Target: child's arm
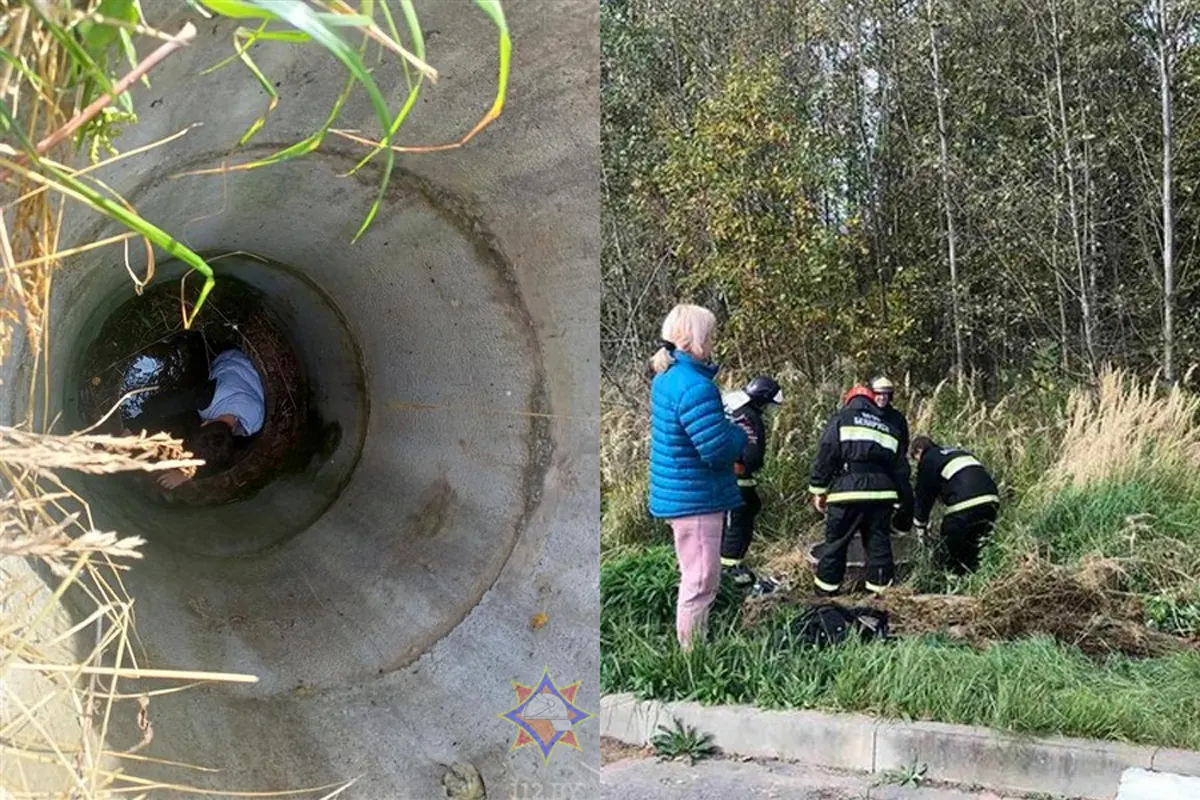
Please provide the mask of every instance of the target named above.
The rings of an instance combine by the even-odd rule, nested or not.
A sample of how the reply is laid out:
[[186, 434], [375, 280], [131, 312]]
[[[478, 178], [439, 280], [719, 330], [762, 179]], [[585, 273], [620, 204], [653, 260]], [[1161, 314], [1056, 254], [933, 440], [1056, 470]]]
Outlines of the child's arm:
[[177, 488], [187, 482], [189, 479], [181, 469], [173, 469], [162, 472], [157, 478], [156, 481], [161, 488], [168, 490]]

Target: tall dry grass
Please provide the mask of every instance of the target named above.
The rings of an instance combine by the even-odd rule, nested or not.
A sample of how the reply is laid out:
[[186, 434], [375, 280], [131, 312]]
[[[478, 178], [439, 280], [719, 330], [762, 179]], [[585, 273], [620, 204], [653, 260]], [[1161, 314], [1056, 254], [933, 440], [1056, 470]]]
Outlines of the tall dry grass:
[[1059, 456], [1048, 477], [1047, 488], [1056, 489], [1066, 486], [1082, 487], [1099, 483], [1130, 480], [1151, 469], [1161, 473], [1200, 472], [1200, 396], [1176, 386], [1163, 387], [1156, 378], [1140, 380], [1134, 376], [1110, 369], [1102, 373], [1097, 387], [1072, 390], [1066, 412], [1068, 421]]

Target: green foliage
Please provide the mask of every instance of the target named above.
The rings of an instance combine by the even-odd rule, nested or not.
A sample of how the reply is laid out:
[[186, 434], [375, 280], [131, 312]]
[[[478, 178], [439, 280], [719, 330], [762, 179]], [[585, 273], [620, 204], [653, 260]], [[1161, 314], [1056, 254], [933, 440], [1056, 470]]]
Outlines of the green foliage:
[[1169, 592], [1151, 595], [1145, 600], [1148, 625], [1154, 629], [1182, 636], [1200, 637], [1200, 586], [1193, 582], [1190, 586], [1182, 587]]
[[875, 785], [894, 785], [904, 787], [918, 788], [924, 783], [928, 769], [927, 765], [914, 759], [912, 763], [902, 768], [883, 771]]
[[690, 765], [699, 760], [716, 755], [717, 749], [712, 742], [712, 735], [707, 733], [700, 734], [694, 726], [686, 726], [680, 719], [674, 718], [672, 727], [660, 725], [657, 732], [651, 739], [650, 743], [655, 752], [660, 758], [668, 760], [686, 760]]
[[[256, 19], [261, 21], [259, 29], [245, 36], [247, 43], [240, 47], [244, 62], [272, 98], [272, 107], [277, 96], [269, 82], [244, 52], [258, 39], [272, 39], [301, 43], [311, 41], [323, 47], [342, 64], [355, 81], [366, 92], [384, 133], [383, 140], [384, 164], [378, 194], [354, 238], [361, 236], [377, 213], [394, 168], [395, 156], [389, 145], [393, 134], [393, 116], [380, 90], [361, 57], [361, 52], [350, 46], [339, 32], [338, 28], [355, 27], [370, 31], [375, 23], [368, 16], [317, 12], [301, 0], [199, 0], [210, 9], [219, 14], [240, 19]], [[244, 145], [265, 122], [265, 114], [250, 127], [239, 142]], [[282, 21], [294, 30], [268, 33], [266, 24], [273, 21]], [[368, 40], [364, 31], [363, 47]]]
[[[313, 135], [266, 158], [234, 168], [252, 170], [312, 153], [328, 134], [355, 86], [364, 89], [380, 124], [382, 137], [356, 167], [356, 171], [381, 154], [384, 161], [378, 192], [354, 239], [363, 235], [379, 211], [394, 167], [395, 153], [390, 143], [416, 102], [428, 65], [424, 64], [424, 38], [411, 0], [398, 0], [415, 53], [405, 50], [387, 3], [364, 2], [358, 13], [344, 3], [339, 12], [325, 11], [302, 0], [194, 0], [188, 4], [206, 15], [258, 22], [257, 29], [237, 28], [234, 56], [213, 69], [239, 57], [271, 98], [266, 112], [253, 122], [240, 141], [244, 145], [265, 123], [279, 96], [247, 52], [259, 41], [319, 45], [347, 70], [348, 81], [322, 126]], [[30, 4], [37, 23], [66, 54], [67, 76], [54, 86], [28, 64], [45, 57], [44, 47], [35, 54], [3, 52], [4, 59], [31, 91], [31, 96], [55, 106], [53, 113], [42, 113], [44, 119], [67, 114], [112, 91], [118, 75], [112, 52], [120, 46], [131, 68], [138, 66], [131, 31], [146, 24], [138, 0], [102, 0], [86, 4], [75, 17], [39, 3]], [[202, 258], [145, 220], [127, 203], [94, 179], [82, 180], [38, 155], [33, 142], [39, 138], [17, 130], [7, 98], [0, 102], [0, 124], [17, 139], [30, 170], [14, 162], [5, 165], [33, 181], [65, 194], [129, 228], [184, 261], [205, 278], [186, 325], [199, 313], [213, 285], [212, 269]], [[104, 108], [76, 131], [75, 144], [98, 163], [102, 151], [116, 156], [113, 141], [121, 134], [121, 126], [138, 122], [128, 90], [116, 98], [120, 106]], [[406, 100], [394, 113], [362, 56], [371, 40], [399, 55], [406, 71], [411, 60], [423, 77], [409, 84]], [[511, 39], [499, 0], [474, 0], [498, 31], [498, 85], [493, 106], [471, 135], [500, 114], [505, 100], [511, 60]], [[374, 20], [379, 11], [395, 39], [387, 37]], [[357, 31], [362, 37], [357, 49], [346, 40], [345, 34]], [[27, 36], [24, 43], [39, 41], [36, 36]], [[23, 90], [19, 83], [13, 86], [14, 94]]]
[[[669, 0], [625, 0], [602, 4], [604, 360], [618, 371], [646, 357], [666, 309], [685, 296], [709, 304], [728, 321], [723, 356], [771, 368], [789, 362], [814, 375], [837, 369], [843, 360], [879, 360], [931, 383], [948, 373], [954, 356], [936, 113], [930, 67], [929, 32], [923, 4], [777, 2], [753, 0], [731, 6]], [[1001, 370], [1026, 369], [1046, 383], [1074, 377], [1107, 360], [1146, 371], [1160, 363], [1162, 302], [1160, 247], [1161, 116], [1151, 37], [1136, 7], [1106, 0], [1087, 13], [1059, 2], [1028, 9], [1003, 3], [939, 4], [938, 17], [956, 243], [967, 368], [990, 393]], [[1200, 115], [1191, 112], [1200, 96], [1200, 39], [1189, 29], [1180, 42], [1175, 81], [1175, 173], [1181, 200], [1200, 182]], [[1200, 271], [1194, 270], [1200, 207], [1177, 201], [1178, 318], [1176, 350], [1181, 373], [1200, 356]], [[1086, 299], [1095, 331], [1091, 349], [1082, 334]]]
[[[878, 299], [860, 286], [853, 262], [867, 253], [860, 219], [850, 218], [841, 226], [830, 226], [822, 217], [819, 200], [839, 177], [828, 168], [833, 153], [805, 109], [783, 89], [782, 66], [776, 58], [755, 63], [733, 62], [718, 91], [702, 100], [684, 127], [663, 125], [664, 160], [643, 179], [634, 179], [635, 190], [648, 193], [684, 296], [720, 298], [730, 314], [721, 345], [722, 352], [755, 353], [765, 368], [791, 361], [814, 369], [841, 354], [860, 359], [889, 352], [885, 342], [902, 340], [913, 324], [910, 315], [894, 314], [885, 325], [863, 324], [877, 315]], [[768, 330], [771, 341], [780, 343], [779, 353], [763, 341]]]
[[[643, 552], [614, 560], [601, 566], [600, 583], [601, 600], [608, 607], [621, 610], [619, 615], [602, 619], [601, 634], [602, 642], [606, 634], [617, 635], [626, 630], [659, 631], [664, 625], [674, 625], [675, 613], [675, 591], [679, 581], [678, 567], [671, 546], [654, 546]], [[741, 601], [740, 591], [723, 581], [713, 608], [714, 617], [720, 619], [735, 613]]]
[[95, 59], [107, 58], [109, 48], [119, 41], [122, 28], [112, 24], [107, 21], [120, 22], [135, 25], [141, 22], [140, 10], [134, 0], [102, 0], [95, 8], [95, 13], [106, 20], [100, 23], [86, 18], [78, 24], [78, 29], [84, 49]]
[[80, 129], [78, 138], [88, 143], [87, 150], [90, 163], [95, 164], [100, 163], [102, 155], [115, 156], [119, 153], [113, 142], [123, 134], [125, 126], [138, 123], [138, 115], [110, 106], [102, 110], [99, 114]]

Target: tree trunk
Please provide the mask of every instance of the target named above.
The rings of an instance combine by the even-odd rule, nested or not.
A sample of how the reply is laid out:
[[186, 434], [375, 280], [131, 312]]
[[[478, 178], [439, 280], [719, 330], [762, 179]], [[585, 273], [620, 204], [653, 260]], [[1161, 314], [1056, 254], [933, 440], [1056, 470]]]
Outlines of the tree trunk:
[[1072, 242], [1075, 256], [1082, 317], [1083, 335], [1089, 368], [1095, 374], [1096, 368], [1095, 323], [1089, 272], [1081, 222], [1078, 196], [1076, 187], [1069, 121], [1066, 109], [1064, 81], [1061, 51], [1061, 33], [1056, 9], [1052, 8], [1051, 13], [1056, 86], [1059, 117], [1059, 124], [1061, 129], [1064, 169], [1067, 185], [1068, 207], [1072, 233]]
[[1173, 383], [1176, 378], [1176, 366], [1174, 360], [1174, 323], [1176, 284], [1174, 249], [1174, 199], [1173, 152], [1174, 148], [1171, 87], [1173, 66], [1171, 49], [1173, 44], [1169, 21], [1169, 0], [1158, 0], [1158, 57], [1163, 147], [1162, 176], [1162, 258], [1163, 280], [1163, 370], [1165, 379]]
[[960, 302], [954, 214], [951, 203], [949, 146], [945, 112], [944, 94], [941, 79], [939, 50], [937, 36], [937, 24], [934, 17], [933, 0], [926, 0], [931, 43], [932, 66], [938, 124], [941, 168], [941, 192], [945, 215], [951, 296], [951, 311], [953, 323], [955, 354], [954, 370], [957, 388], [960, 392], [964, 387], [964, 365], [965, 359], [961, 310]]
[[[1053, 237], [1051, 243], [1051, 263], [1056, 289], [1059, 319], [1060, 345], [1061, 351], [1060, 355], [1062, 368], [1065, 373], [1069, 368], [1070, 338], [1066, 307], [1067, 286], [1059, 267], [1061, 211], [1056, 201], [1055, 208]], [[1058, 193], [1061, 183], [1061, 169], [1055, 168], [1055, 192]]]
[[[854, 21], [855, 46], [854, 50], [855, 72], [854, 82], [857, 108], [856, 116], [863, 156], [864, 179], [871, 232], [875, 271], [880, 303], [880, 318], [884, 326], [888, 325], [889, 315], [887, 291], [888, 278], [884, 258], [884, 244], [881, 227], [880, 180], [875, 169], [876, 146], [880, 138], [886, 109], [882, 100], [878, 104], [881, 117], [873, 140], [871, 134], [872, 127], [870, 100], [865, 89], [867, 69], [862, 56], [862, 46], [857, 37], [861, 35], [863, 26], [861, 18]], [[877, 73], [877, 92], [884, 95], [887, 77], [881, 68]], [[881, 36], [876, 28], [876, 38]]]

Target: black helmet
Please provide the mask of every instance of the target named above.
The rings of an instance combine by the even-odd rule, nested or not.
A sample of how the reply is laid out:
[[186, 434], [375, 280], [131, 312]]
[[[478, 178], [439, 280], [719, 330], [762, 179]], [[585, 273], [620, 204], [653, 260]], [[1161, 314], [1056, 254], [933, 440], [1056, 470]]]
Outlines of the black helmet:
[[768, 403], [781, 404], [783, 399], [781, 388], [775, 380], [766, 376], [759, 376], [750, 381], [744, 389], [746, 395], [753, 400], [764, 404]]

